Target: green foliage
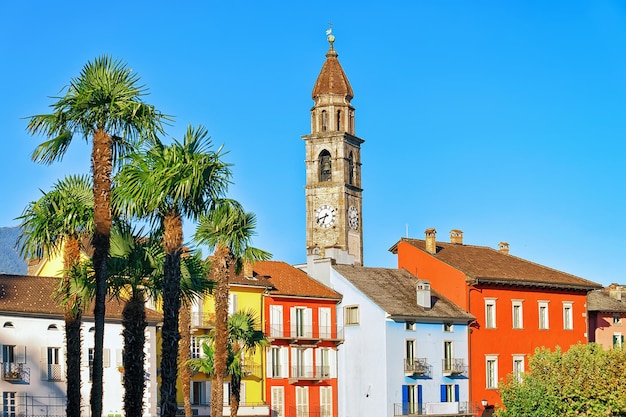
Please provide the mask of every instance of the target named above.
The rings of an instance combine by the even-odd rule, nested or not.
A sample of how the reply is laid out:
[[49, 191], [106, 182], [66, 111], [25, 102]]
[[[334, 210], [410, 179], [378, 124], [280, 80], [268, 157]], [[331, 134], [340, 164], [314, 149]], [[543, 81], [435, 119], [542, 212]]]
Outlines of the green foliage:
[[501, 384], [500, 391], [503, 407], [497, 410], [497, 417], [566, 416], [626, 416], [626, 350], [618, 349], [604, 351], [601, 345], [593, 344], [575, 344], [566, 353], [557, 347], [553, 352], [545, 348], [537, 349], [529, 361], [529, 372], [522, 375], [521, 380], [517, 380], [511, 375], [507, 381]]

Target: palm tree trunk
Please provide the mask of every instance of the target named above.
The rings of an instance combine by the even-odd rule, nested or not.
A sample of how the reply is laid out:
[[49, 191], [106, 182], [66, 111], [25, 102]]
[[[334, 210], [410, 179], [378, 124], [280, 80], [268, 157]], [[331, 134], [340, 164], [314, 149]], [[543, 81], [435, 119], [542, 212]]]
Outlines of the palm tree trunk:
[[188, 362], [191, 358], [191, 333], [190, 329], [191, 325], [191, 305], [183, 305], [180, 310], [179, 323], [179, 330], [181, 337], [179, 344], [178, 363], [178, 369], [181, 382], [181, 388], [183, 393], [185, 417], [193, 417], [193, 413], [191, 405], [190, 391], [191, 381], [191, 369]]
[[110, 244], [111, 216], [110, 198], [111, 190], [112, 155], [112, 138], [102, 129], [98, 129], [93, 136], [92, 166], [94, 197], [94, 225], [95, 229], [92, 243], [94, 250], [93, 261], [96, 283], [94, 313], [95, 334], [91, 397], [91, 417], [102, 417], [103, 377], [103, 352], [105, 313], [105, 301], [107, 286], [107, 262]]
[[215, 311], [215, 340], [214, 363], [215, 375], [212, 387], [211, 401], [212, 405], [211, 417], [222, 417], [222, 411], [224, 400], [223, 384], [226, 372], [228, 351], [227, 352], [228, 338], [228, 312], [229, 290], [228, 278], [231, 268], [231, 255], [228, 248], [220, 245], [215, 249], [214, 259], [211, 268], [211, 273], [216, 284], [214, 289]]
[[181, 277], [180, 266], [180, 256], [182, 252], [183, 236], [181, 216], [177, 213], [170, 213], [164, 217], [164, 246], [166, 254], [164, 269], [163, 300], [163, 312], [161, 374], [161, 417], [175, 417], [177, 411], [176, 392], [178, 344], [180, 337], [178, 327], [180, 304], [180, 281]]
[[230, 413], [230, 417], [237, 417], [240, 401], [241, 385], [241, 376], [233, 374], [231, 377], [231, 382]]
[[[70, 300], [71, 296], [70, 291], [70, 270], [80, 262], [80, 245], [76, 238], [66, 237], [63, 255], [64, 271], [63, 282], [63, 290], [66, 303], [64, 312], [66, 347], [67, 352], [66, 359], [66, 368], [67, 376], [66, 381], [67, 387], [67, 396], [66, 413], [67, 417], [80, 417], [81, 405], [81, 326], [82, 306], [76, 305]], [[78, 304], [82, 301], [78, 299]]]
[[123, 359], [124, 410], [125, 416], [143, 416], [143, 400], [145, 388], [145, 376], [144, 372], [145, 354], [144, 348], [145, 342], [146, 317], [144, 296], [141, 291], [135, 290], [131, 297], [126, 303], [123, 310], [123, 336], [124, 340]]

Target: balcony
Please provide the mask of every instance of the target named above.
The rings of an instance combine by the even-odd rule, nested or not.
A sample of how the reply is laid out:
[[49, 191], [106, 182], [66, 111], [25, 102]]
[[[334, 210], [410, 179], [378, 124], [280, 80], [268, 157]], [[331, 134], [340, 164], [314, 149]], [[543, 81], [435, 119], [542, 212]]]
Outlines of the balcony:
[[196, 312], [192, 312], [191, 319], [191, 328], [196, 330], [203, 329], [211, 329], [215, 327], [215, 315], [213, 314]]
[[417, 358], [413, 359], [405, 359], [404, 365], [404, 369], [405, 375], [426, 378], [430, 378], [432, 374], [432, 366], [428, 364], [427, 359], [425, 358]]
[[467, 373], [468, 367], [465, 363], [465, 360], [461, 358], [444, 358], [442, 361], [442, 371], [444, 375], [460, 377], [467, 377]]
[[331, 379], [331, 375], [330, 366], [293, 366], [291, 369], [291, 375], [289, 379], [289, 383], [293, 383], [301, 381], [315, 381], [317, 382]]
[[304, 325], [296, 326], [286, 326], [282, 324], [271, 324], [269, 327], [268, 338], [270, 341], [275, 340], [285, 340], [292, 344], [318, 344], [324, 341], [330, 341], [338, 345], [344, 342], [343, 328], [337, 327]]
[[242, 365], [243, 375], [243, 377], [253, 377], [262, 378], [262, 370], [260, 365], [259, 364], [251, 363], [244, 362]]
[[16, 363], [8, 362], [6, 363], [2, 363], [2, 372], [1, 376], [2, 380], [7, 381], [13, 383], [30, 383], [30, 368], [25, 366], [21, 363]]
[[480, 411], [478, 404], [473, 402], [430, 402], [426, 403], [399, 403], [394, 404], [394, 417], [409, 416], [435, 415], [439, 417], [469, 417], [476, 416]]

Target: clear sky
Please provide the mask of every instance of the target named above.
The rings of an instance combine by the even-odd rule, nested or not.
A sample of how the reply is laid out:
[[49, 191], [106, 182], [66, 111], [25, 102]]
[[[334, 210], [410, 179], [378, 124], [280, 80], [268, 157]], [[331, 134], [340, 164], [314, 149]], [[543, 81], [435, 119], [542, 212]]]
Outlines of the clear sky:
[[[31, 163], [30, 153], [43, 138], [27, 135], [25, 116], [47, 112], [53, 99], [86, 62], [106, 53], [121, 59], [139, 74], [151, 93], [145, 100], [177, 118], [167, 134], [180, 139], [188, 124], [206, 126], [216, 146], [224, 145], [235, 176], [229, 194], [258, 216], [258, 230], [253, 244], [274, 253], [274, 259], [298, 264], [305, 261], [305, 157], [303, 135], [310, 133], [311, 91], [328, 49], [325, 32], [331, 20], [339, 58], [355, 92], [356, 134], [367, 142], [362, 145], [364, 256], [366, 266], [396, 267], [396, 259], [387, 249], [404, 236], [423, 238], [425, 228], [436, 227], [440, 241], [448, 241], [451, 228], [464, 230], [464, 243], [494, 247], [503, 240], [510, 244], [511, 254], [604, 284], [626, 281], [626, 207], [624, 162], [626, 154], [626, 4], [622, 0], [400, 1], [381, 2], [359, 1], [174, 1], [43, 2], [28, 0], [0, 2], [0, 125], [2, 129], [0, 226], [13, 226], [25, 206], [64, 175], [89, 172], [89, 146], [77, 137], [64, 161], [48, 166]], [[187, 239], [194, 228], [187, 222]]]

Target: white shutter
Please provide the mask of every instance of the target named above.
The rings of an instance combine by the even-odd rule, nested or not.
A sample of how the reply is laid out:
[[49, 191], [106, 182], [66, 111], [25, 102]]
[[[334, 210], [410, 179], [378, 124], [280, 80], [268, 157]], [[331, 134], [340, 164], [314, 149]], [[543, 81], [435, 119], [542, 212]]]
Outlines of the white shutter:
[[229, 316], [233, 315], [234, 313], [238, 311], [238, 298], [237, 294], [229, 293]]
[[272, 374], [273, 358], [272, 351], [272, 347], [266, 347], [266, 376], [267, 378], [271, 378]]
[[278, 305], [270, 305], [270, 336], [281, 337], [283, 336], [283, 310], [282, 306]]
[[290, 307], [290, 336], [293, 337], [297, 335], [296, 329], [297, 327], [297, 319], [296, 310], [298, 310], [294, 307]]
[[103, 367], [110, 367], [110, 349], [108, 348], [103, 348]]
[[332, 388], [330, 385], [325, 387], [320, 387], [320, 407], [321, 411], [320, 416], [323, 417], [332, 417]]
[[337, 378], [337, 350], [333, 349], [329, 349], [328, 354], [329, 361], [330, 377], [333, 378]]
[[312, 327], [313, 329], [312, 320], [312, 309], [310, 308], [305, 308], [304, 311], [304, 327], [305, 325], [304, 334], [307, 337], [312, 337]]
[[281, 375], [280, 376], [284, 378], [288, 378], [289, 376], [289, 349], [286, 347], [281, 347], [280, 350], [281, 363], [280, 368]]
[[48, 348], [44, 346], [42, 346], [40, 350], [40, 364], [41, 376], [42, 380], [47, 380], [48, 378]]
[[122, 349], [116, 349], [116, 366], [118, 367], [123, 366], [123, 354]]
[[277, 387], [271, 387], [271, 417], [284, 417], [284, 387]]
[[323, 375], [324, 371], [322, 367], [322, 349], [320, 348], [314, 348], [315, 357], [314, 376], [317, 377]]
[[331, 326], [331, 313], [330, 308], [326, 307], [320, 307], [318, 311], [319, 321], [319, 332], [320, 338], [326, 339], [330, 338], [332, 333]]
[[16, 363], [20, 363], [22, 364], [26, 363], [27, 359], [26, 350], [26, 346], [24, 345], [16, 345], [14, 349], [15, 361]]

